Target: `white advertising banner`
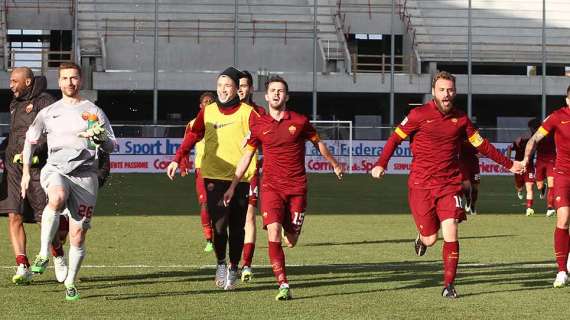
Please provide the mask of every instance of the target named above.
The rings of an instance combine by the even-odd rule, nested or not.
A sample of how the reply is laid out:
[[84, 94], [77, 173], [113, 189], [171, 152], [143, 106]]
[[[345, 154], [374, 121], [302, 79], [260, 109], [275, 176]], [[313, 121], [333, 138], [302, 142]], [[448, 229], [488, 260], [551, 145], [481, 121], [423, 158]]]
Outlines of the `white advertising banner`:
[[[118, 144], [114, 152], [111, 156], [111, 171], [119, 173], [153, 173], [164, 172], [182, 141], [180, 138], [118, 138]], [[373, 167], [384, 147], [386, 141], [353, 140], [352, 145], [352, 173], [368, 173]], [[389, 174], [408, 174], [411, 167], [412, 154], [408, 142], [404, 141], [395, 151], [387, 169]], [[317, 150], [308, 141], [307, 146], [307, 155], [305, 161], [307, 172], [318, 173], [327, 173], [333, 171], [327, 161], [319, 155]], [[333, 154], [347, 169], [349, 161], [350, 142], [346, 140], [325, 141]], [[480, 158], [481, 175], [509, 175], [509, 172], [488, 158]], [[509, 143], [493, 143], [504, 155]], [[0, 169], [4, 167], [0, 161]]]

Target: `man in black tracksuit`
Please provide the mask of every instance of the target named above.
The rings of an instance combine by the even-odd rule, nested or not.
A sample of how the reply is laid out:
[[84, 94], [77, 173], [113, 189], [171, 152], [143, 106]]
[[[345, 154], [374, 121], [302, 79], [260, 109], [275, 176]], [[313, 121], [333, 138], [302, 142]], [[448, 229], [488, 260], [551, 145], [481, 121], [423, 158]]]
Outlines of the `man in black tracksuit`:
[[[10, 78], [10, 88], [13, 93], [13, 98], [10, 104], [9, 109], [11, 116], [11, 126], [5, 153], [5, 167], [0, 188], [0, 214], [9, 214], [9, 234], [18, 267], [16, 274], [12, 279], [15, 284], [28, 284], [31, 280], [31, 274], [28, 270], [29, 263], [26, 254], [26, 235], [22, 222], [29, 222], [33, 223], [41, 221], [41, 214], [46, 204], [46, 196], [40, 185], [40, 170], [47, 158], [47, 145], [44, 140], [34, 154], [34, 162], [31, 172], [30, 188], [25, 200], [21, 199], [20, 189], [20, 183], [22, 175], [22, 162], [21, 158], [26, 132], [40, 110], [56, 101], [54, 97], [46, 92], [47, 82], [44, 76], [35, 77], [28, 67], [13, 68]], [[28, 204], [31, 209], [32, 215], [24, 215], [25, 209]]]

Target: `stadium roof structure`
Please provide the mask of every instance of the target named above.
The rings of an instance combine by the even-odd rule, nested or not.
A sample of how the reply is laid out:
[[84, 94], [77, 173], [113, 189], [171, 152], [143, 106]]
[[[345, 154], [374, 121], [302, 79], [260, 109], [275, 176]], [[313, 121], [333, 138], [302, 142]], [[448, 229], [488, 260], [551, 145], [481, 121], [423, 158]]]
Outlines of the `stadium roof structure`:
[[[538, 63], [542, 61], [543, 1], [533, 0], [471, 0], [471, 9], [472, 61], [484, 63]], [[466, 61], [468, 57], [468, 0], [398, 0], [399, 8], [407, 23], [409, 32], [413, 34], [413, 44], [422, 61]], [[548, 0], [545, 7], [545, 45], [546, 59], [547, 63], [570, 64], [570, 0]]]

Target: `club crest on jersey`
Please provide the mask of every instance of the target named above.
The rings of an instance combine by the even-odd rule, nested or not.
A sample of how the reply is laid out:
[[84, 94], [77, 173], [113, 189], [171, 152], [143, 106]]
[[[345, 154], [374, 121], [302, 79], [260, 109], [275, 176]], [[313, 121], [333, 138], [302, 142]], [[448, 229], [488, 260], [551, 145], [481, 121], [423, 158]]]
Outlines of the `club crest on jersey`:
[[452, 118], [451, 120], [455, 125], [458, 121], [458, 119], [456, 118]]
[[293, 125], [291, 125], [288, 129], [290, 134], [293, 135], [296, 133], [297, 128]]
[[81, 116], [83, 120], [87, 121], [89, 117], [89, 113], [85, 111], [86, 112], [83, 112]]

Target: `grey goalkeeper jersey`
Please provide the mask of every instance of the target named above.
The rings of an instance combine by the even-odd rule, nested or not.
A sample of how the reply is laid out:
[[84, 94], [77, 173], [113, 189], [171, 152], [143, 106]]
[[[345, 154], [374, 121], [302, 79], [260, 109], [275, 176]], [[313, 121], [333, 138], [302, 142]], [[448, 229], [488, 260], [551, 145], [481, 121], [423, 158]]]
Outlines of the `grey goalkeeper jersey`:
[[99, 122], [105, 130], [104, 134], [108, 137], [99, 147], [110, 154], [115, 148], [116, 140], [111, 126], [107, 117], [101, 109], [88, 100], [84, 100], [77, 104], [67, 104], [61, 99], [41, 110], [38, 114], [26, 133], [26, 142], [33, 145], [38, 142], [39, 138], [43, 135], [47, 135], [48, 155], [47, 164], [54, 166], [61, 172], [66, 174], [78, 168], [96, 170], [97, 166], [96, 159], [96, 149], [89, 146], [89, 140], [78, 136], [78, 134], [88, 129], [88, 119], [89, 115], [96, 115]]

